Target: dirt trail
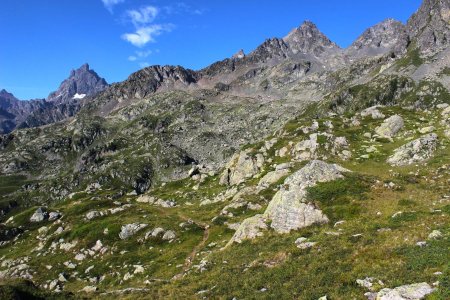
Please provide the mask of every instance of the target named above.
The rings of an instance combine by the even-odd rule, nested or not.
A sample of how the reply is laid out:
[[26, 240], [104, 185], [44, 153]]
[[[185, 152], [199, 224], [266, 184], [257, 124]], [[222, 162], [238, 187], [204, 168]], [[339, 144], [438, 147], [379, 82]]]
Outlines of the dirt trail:
[[180, 214], [178, 216], [183, 220], [187, 222], [192, 222], [204, 230], [203, 238], [202, 239], [200, 243], [196, 245], [189, 255], [187, 257], [183, 266], [183, 270], [172, 278], [172, 280], [177, 280], [183, 277], [187, 272], [192, 265], [195, 258], [198, 252], [204, 247], [206, 243], [209, 238], [210, 231], [209, 230], [210, 226], [208, 224], [198, 221], [192, 220], [192, 219]]

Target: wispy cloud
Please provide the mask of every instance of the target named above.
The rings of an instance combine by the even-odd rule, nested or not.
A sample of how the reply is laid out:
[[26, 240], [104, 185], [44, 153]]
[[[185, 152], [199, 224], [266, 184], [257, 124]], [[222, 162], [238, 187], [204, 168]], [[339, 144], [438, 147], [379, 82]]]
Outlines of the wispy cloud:
[[118, 4], [125, 2], [125, 0], [101, 0], [106, 8], [110, 13], [113, 13], [113, 7]]
[[142, 47], [146, 45], [151, 42], [155, 42], [155, 38], [160, 35], [164, 32], [170, 32], [173, 28], [173, 26], [169, 24], [153, 24], [138, 28], [134, 33], [127, 33], [122, 35], [122, 38], [137, 47]]
[[163, 7], [164, 11], [168, 14], [186, 14], [201, 15], [206, 11], [203, 9], [195, 8], [183, 2], [179, 2], [171, 5], [165, 6]]
[[126, 13], [131, 22], [133, 23], [135, 27], [138, 27], [142, 25], [148, 24], [153, 22], [159, 13], [159, 9], [157, 7], [153, 6], [147, 6], [141, 8], [137, 10], [128, 10]]
[[135, 54], [128, 57], [128, 60], [131, 61], [135, 61], [144, 59], [150, 56], [154, 52], [151, 50], [146, 50], [144, 51], [135, 51]]
[[122, 35], [122, 39], [126, 40], [136, 47], [142, 47], [148, 44], [148, 43], [155, 42], [155, 38], [160, 35], [164, 32], [171, 32], [174, 26], [171, 24], [159, 24], [154, 22], [158, 15], [160, 10], [157, 7], [148, 5], [150, 6], [141, 7], [140, 9], [130, 10], [126, 11], [126, 19], [133, 24], [135, 28], [135, 32], [131, 33], [126, 33]]

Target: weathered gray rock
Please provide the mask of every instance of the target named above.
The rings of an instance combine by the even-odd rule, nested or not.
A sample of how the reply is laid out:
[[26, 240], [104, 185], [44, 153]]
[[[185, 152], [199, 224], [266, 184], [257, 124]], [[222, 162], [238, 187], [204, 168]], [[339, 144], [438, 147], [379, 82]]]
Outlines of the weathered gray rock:
[[139, 231], [147, 227], [149, 225], [145, 224], [133, 223], [132, 224], [128, 224], [124, 225], [121, 227], [121, 231], [119, 234], [120, 239], [127, 239], [135, 234]]
[[255, 157], [249, 156], [250, 150], [246, 150], [239, 153], [234, 154], [222, 174], [220, 180], [220, 184], [225, 185], [236, 185], [241, 183], [257, 174], [264, 163], [264, 158], [261, 154], [257, 154]]
[[420, 283], [408, 285], [397, 287], [393, 289], [386, 288], [379, 291], [376, 297], [376, 300], [417, 300], [424, 299], [426, 295], [431, 294], [434, 290], [430, 285], [424, 282], [425, 283]]
[[421, 137], [402, 146], [395, 150], [393, 155], [389, 157], [387, 161], [390, 165], [397, 166], [402, 166], [422, 162], [432, 157], [433, 154], [436, 149], [438, 141], [438, 136], [433, 133]]
[[44, 207], [39, 207], [33, 214], [30, 218], [30, 222], [41, 222], [49, 218], [49, 215], [46, 208]]
[[295, 241], [296, 247], [300, 249], [305, 249], [312, 248], [315, 244], [316, 246], [316, 242], [312, 242], [308, 241], [308, 239], [304, 237], [300, 237]]
[[292, 151], [293, 152], [292, 154], [295, 158], [296, 159], [301, 161], [313, 159], [317, 158], [316, 152], [319, 146], [318, 139], [318, 135], [319, 134], [315, 133], [310, 135], [308, 140], [305, 140], [300, 142], [295, 145]]
[[255, 215], [255, 216], [245, 219], [240, 225], [235, 233], [232, 238], [226, 246], [230, 245], [235, 242], [240, 243], [244, 240], [251, 239], [258, 237], [263, 235], [262, 230], [266, 230], [268, 228], [266, 223], [266, 219], [261, 215]]
[[375, 129], [376, 134], [377, 134], [382, 137], [389, 138], [393, 138], [404, 126], [404, 122], [402, 117], [398, 115], [394, 115], [384, 120], [384, 121], [380, 126]]
[[281, 189], [276, 193], [265, 212], [264, 217], [271, 221], [271, 227], [281, 233], [287, 233], [294, 230], [309, 226], [313, 224], [327, 223], [328, 219], [313, 203], [307, 203], [307, 193], [306, 189], [315, 185], [319, 182], [326, 182], [335, 180], [343, 177], [342, 173], [350, 171], [339, 166], [315, 160], [309, 163], [303, 168], [290, 176], [286, 179]]
[[170, 230], [169, 230], [165, 232], [162, 238], [163, 240], [168, 241], [174, 240], [176, 237], [176, 235], [174, 231]]
[[386, 116], [383, 114], [378, 110], [379, 106], [372, 106], [374, 107], [370, 107], [360, 112], [361, 117], [364, 117], [371, 116], [372, 119], [382, 119]]
[[443, 236], [442, 232], [438, 230], [434, 230], [428, 235], [428, 239], [430, 239], [434, 240], [442, 238]]
[[93, 210], [95, 211], [91, 211], [87, 213], [85, 217], [86, 217], [87, 220], [91, 220], [95, 218], [100, 217], [102, 215], [99, 211]]
[[58, 219], [62, 217], [62, 214], [59, 212], [50, 212], [49, 216], [48, 220], [49, 218], [49, 221], [53, 221]]
[[258, 185], [261, 187], [268, 187], [272, 184], [277, 182], [278, 181], [283, 177], [289, 174], [290, 173], [289, 169], [284, 169], [280, 170], [277, 170], [269, 172], [259, 181]]

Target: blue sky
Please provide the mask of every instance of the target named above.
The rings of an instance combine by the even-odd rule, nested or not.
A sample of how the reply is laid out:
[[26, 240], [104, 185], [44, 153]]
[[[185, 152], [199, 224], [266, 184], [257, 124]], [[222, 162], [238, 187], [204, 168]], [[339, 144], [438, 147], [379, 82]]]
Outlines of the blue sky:
[[267, 38], [284, 36], [293, 28], [298, 26], [305, 20], [311, 20], [332, 40], [345, 48], [367, 28], [389, 17], [405, 22], [412, 13], [420, 7], [421, 0], [366, 0], [362, 1], [348, 0], [212, 0], [160, 0], [0, 0], [0, 89], [5, 88], [21, 99], [44, 98], [52, 91], [56, 89], [61, 81], [67, 77], [70, 71], [86, 62], [110, 83], [124, 80], [133, 72], [147, 65], [164, 64], [180, 65], [190, 68], [199, 69], [233, 54], [242, 48], [247, 54]]

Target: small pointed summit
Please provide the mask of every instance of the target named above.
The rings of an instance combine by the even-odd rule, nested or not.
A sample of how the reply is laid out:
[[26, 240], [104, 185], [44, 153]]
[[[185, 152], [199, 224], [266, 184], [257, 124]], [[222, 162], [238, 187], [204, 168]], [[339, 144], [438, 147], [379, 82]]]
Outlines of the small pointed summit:
[[306, 19], [299, 27], [295, 28], [283, 39], [289, 46], [294, 53], [305, 53], [312, 54], [316, 56], [319, 56], [328, 49], [333, 50], [337, 50], [341, 49], [319, 30], [317, 26], [312, 22]]
[[240, 50], [232, 56], [232, 58], [237, 59], [241, 59], [245, 57], [245, 53], [243, 49]]
[[90, 67], [88, 63], [86, 63], [82, 65], [79, 69], [79, 70], [88, 71], [90, 70]]

